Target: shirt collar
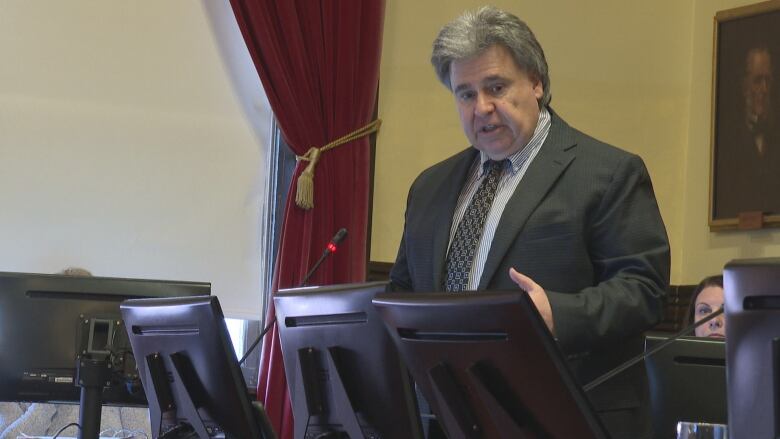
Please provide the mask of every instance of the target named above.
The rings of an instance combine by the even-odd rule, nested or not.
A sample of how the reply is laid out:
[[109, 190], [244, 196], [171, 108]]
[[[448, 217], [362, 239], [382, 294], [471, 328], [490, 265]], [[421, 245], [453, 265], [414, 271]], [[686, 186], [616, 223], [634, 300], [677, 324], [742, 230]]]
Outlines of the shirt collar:
[[[525, 162], [533, 155], [536, 150], [540, 149], [543, 141], [546, 137], [551, 125], [551, 116], [546, 106], [541, 109], [537, 125], [531, 138], [527, 145], [507, 158], [511, 163], [511, 173], [513, 174], [519, 171]], [[481, 178], [484, 171], [484, 163], [490, 159], [485, 152], [480, 151], [480, 160], [479, 175]]]

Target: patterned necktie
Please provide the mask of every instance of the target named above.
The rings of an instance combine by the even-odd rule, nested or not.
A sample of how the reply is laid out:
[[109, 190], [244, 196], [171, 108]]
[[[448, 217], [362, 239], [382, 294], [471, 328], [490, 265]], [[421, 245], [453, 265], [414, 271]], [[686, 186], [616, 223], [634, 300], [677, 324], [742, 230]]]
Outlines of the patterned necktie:
[[484, 163], [484, 175], [479, 187], [470, 202], [458, 226], [449, 249], [446, 262], [446, 276], [445, 285], [446, 291], [458, 292], [466, 289], [476, 249], [481, 237], [485, 220], [494, 199], [502, 172], [508, 160], [497, 161], [489, 160]]

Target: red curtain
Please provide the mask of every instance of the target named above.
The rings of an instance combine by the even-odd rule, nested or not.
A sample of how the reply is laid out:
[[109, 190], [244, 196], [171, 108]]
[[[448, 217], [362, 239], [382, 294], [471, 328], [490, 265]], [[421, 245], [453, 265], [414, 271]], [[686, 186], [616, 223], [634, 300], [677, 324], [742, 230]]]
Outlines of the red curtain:
[[[379, 0], [230, 0], [233, 10], [285, 140], [297, 155], [303, 155], [311, 147], [320, 147], [371, 122], [376, 100], [385, 1]], [[302, 160], [298, 163], [288, 197], [274, 282], [274, 291], [299, 285], [308, 270], [320, 255], [333, 234], [341, 227], [347, 228], [348, 236], [337, 252], [324, 262], [308, 284], [320, 285], [364, 281], [366, 271], [366, 247], [370, 154], [368, 138], [363, 137], [322, 154], [314, 176], [314, 209], [304, 210], [294, 205], [297, 178], [308, 163]], [[275, 327], [264, 339], [257, 398], [264, 403], [272, 423], [280, 438], [291, 438], [293, 424], [277, 331]], [[272, 305], [268, 317], [274, 314]]]

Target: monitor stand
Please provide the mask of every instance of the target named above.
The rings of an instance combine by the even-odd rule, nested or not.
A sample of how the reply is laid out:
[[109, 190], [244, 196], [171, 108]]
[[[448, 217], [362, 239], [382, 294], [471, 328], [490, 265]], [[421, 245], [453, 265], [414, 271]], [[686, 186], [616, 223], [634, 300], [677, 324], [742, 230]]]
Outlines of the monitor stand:
[[[169, 354], [172, 367], [170, 371], [166, 369], [163, 359], [158, 352], [145, 356], [146, 363], [152, 386], [146, 389], [150, 413], [153, 434], [160, 434], [159, 439], [175, 439], [208, 438], [212, 437], [199, 413], [193, 396], [193, 392], [205, 393], [186, 355], [179, 353]], [[277, 439], [263, 406], [255, 401], [252, 405], [254, 419], [257, 424], [261, 434], [261, 438], [270, 439]], [[178, 405], [186, 421], [161, 434], [161, 426], [163, 417], [176, 409], [177, 404], [174, 398], [174, 392], [178, 394]], [[168, 372], [172, 375], [175, 389], [171, 386], [168, 376]]]
[[[152, 383], [152, 388], [147, 390], [152, 427], [152, 431], [160, 435], [160, 439], [207, 438], [211, 437], [196, 407], [191, 391], [202, 386], [199, 382], [189, 379], [195, 375], [186, 357], [180, 353], [170, 354], [172, 370], [168, 371], [165, 366], [163, 359], [157, 352], [146, 356], [145, 360]], [[169, 371], [173, 378], [173, 382], [183, 384], [178, 386], [180, 407], [187, 422], [178, 424], [170, 430], [163, 433], [161, 431], [162, 418], [172, 410], [176, 410], [176, 402], [173, 396], [175, 390], [171, 388], [168, 376]]]
[[[527, 406], [509, 390], [509, 384], [498, 369], [487, 361], [480, 360], [466, 370], [472, 381], [473, 390], [486, 411], [504, 437], [523, 438], [543, 438], [552, 437], [533, 418]], [[470, 438], [481, 438], [484, 433], [478, 422], [476, 413], [468, 401], [466, 388], [454, 375], [449, 364], [442, 362], [428, 371], [434, 394], [442, 411], [442, 420], [445, 426], [449, 426], [452, 431], [447, 432], [457, 437]]]
[[88, 355], [77, 358], [76, 384], [81, 388], [79, 412], [80, 439], [98, 439], [100, 430], [102, 407], [102, 392], [104, 387], [110, 385], [111, 366], [108, 357], [98, 359]]
[[[321, 415], [325, 412], [325, 401], [324, 394], [327, 390], [322, 387], [318, 362], [319, 351], [311, 347], [298, 350], [298, 364], [296, 385], [297, 389], [296, 393], [305, 395], [305, 401], [295, 401], [294, 404], [298, 405], [305, 404], [309, 417], [294, 417], [296, 438], [303, 438], [309, 430], [312, 416]], [[331, 347], [324, 351], [326, 364], [329, 371], [330, 390], [333, 394], [335, 405], [331, 409], [335, 414], [349, 438], [364, 439], [374, 436], [365, 434], [361, 426], [342, 378], [346, 372], [339, 367], [335, 357], [338, 356], [339, 347]], [[334, 431], [321, 433], [322, 438], [339, 437], [340, 433]], [[299, 408], [296, 413], [304, 413]]]

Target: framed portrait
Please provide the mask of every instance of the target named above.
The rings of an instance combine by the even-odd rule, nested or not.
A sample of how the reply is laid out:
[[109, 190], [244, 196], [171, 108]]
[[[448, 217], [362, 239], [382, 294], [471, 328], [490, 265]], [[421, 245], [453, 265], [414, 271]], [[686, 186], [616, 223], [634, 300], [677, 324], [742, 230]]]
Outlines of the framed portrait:
[[780, 77], [780, 0], [765, 2], [717, 12], [714, 21], [711, 157], [709, 220], [710, 230], [739, 228], [744, 229], [780, 226], [780, 123], [780, 98], [778, 81]]

